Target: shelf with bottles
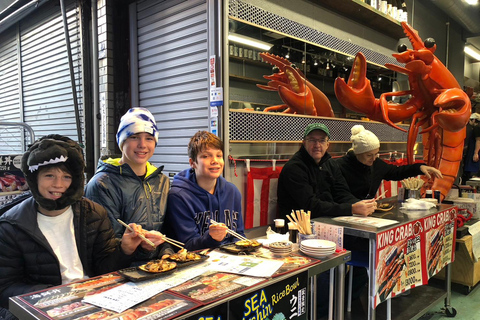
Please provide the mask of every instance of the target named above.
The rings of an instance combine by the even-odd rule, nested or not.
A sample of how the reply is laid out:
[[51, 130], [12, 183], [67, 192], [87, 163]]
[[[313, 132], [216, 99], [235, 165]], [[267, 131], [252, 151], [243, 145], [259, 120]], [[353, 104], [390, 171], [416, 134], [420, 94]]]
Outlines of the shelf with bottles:
[[262, 111], [266, 108], [270, 106], [269, 105], [261, 103], [257, 103], [244, 101], [230, 100], [229, 103], [230, 101], [229, 109], [241, 110], [250, 111]]
[[262, 66], [270, 66], [264, 62], [263, 62], [259, 54], [266, 51], [245, 48], [241, 46], [234, 44], [230, 44], [229, 53], [229, 57], [230, 61], [237, 62], [246, 63], [251, 65]]
[[[405, 37], [400, 21], [407, 21], [406, 14], [402, 14], [402, 17], [399, 17], [397, 12], [397, 19], [392, 17], [393, 14], [386, 13], [387, 9], [384, 10], [387, 1], [373, 0], [345, 0], [341, 1], [337, 0], [312, 0], [316, 3], [321, 6], [325, 7], [351, 19], [356, 21], [377, 31], [385, 34], [393, 38], [398, 39]], [[389, 0], [388, 2], [393, 2], [398, 3], [397, 6], [402, 6], [402, 2], [405, 3], [404, 1]]]

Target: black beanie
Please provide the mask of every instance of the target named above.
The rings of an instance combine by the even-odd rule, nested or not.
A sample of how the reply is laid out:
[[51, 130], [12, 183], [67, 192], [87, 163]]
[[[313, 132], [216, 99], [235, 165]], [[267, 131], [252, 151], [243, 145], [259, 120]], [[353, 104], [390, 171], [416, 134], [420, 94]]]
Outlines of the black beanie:
[[[22, 160], [21, 169], [26, 179], [27, 183], [34, 198], [39, 205], [48, 210], [61, 210], [81, 199], [84, 193], [84, 172], [85, 164], [81, 147], [74, 141], [67, 137], [56, 134], [52, 134], [43, 137], [36, 141], [23, 155]], [[37, 179], [39, 167], [56, 164], [64, 164], [70, 172], [72, 176], [72, 182], [70, 186], [63, 195], [59, 199], [55, 200], [45, 198], [39, 193]]]

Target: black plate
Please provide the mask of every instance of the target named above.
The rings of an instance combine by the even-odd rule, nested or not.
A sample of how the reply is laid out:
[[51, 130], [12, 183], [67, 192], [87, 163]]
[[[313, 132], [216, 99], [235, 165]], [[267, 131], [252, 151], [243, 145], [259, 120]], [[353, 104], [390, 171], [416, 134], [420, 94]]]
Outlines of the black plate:
[[148, 280], [160, 277], [169, 274], [173, 272], [177, 269], [178, 265], [177, 263], [177, 267], [174, 268], [170, 270], [164, 272], [152, 273], [148, 272], [138, 269], [138, 267], [132, 267], [119, 270], [118, 273], [125, 277], [134, 282]]
[[238, 247], [235, 243], [230, 243], [222, 245], [218, 248], [227, 252], [237, 254], [241, 253], [245, 253], [254, 251], [258, 250], [261, 246], [262, 245], [255, 247], [250, 247], [242, 248]]
[[208, 259], [209, 257], [208, 255], [204, 255], [199, 253], [196, 253], [202, 257], [198, 260], [194, 260], [188, 261], [183, 262], [175, 260], [169, 258], [165, 259], [176, 263], [177, 264], [177, 268], [180, 268], [188, 266], [202, 262]]

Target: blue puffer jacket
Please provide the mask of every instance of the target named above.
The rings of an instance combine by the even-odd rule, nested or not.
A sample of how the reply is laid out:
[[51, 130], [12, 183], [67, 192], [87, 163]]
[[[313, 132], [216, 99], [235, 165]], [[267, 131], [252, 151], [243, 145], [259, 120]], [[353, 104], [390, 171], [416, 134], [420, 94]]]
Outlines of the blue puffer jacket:
[[161, 231], [164, 220], [167, 201], [167, 197], [170, 185], [168, 177], [162, 174], [163, 166], [158, 169], [149, 163], [147, 163], [147, 174], [143, 181], [137, 176], [128, 164], [119, 164], [119, 158], [114, 159], [110, 158], [106, 160], [98, 162], [97, 170], [93, 178], [90, 180], [85, 189], [85, 196], [90, 199], [102, 205], [107, 211], [115, 231], [116, 237], [121, 238], [124, 232], [124, 227], [116, 221], [120, 219], [127, 223], [133, 223], [140, 224], [145, 230], [156, 230]]
[[[58, 260], [47, 240], [38, 227], [36, 206], [34, 198], [29, 198], [8, 211], [0, 217], [0, 306], [7, 308], [9, 297], [44, 289], [48, 287], [62, 284], [60, 269]], [[80, 259], [86, 275], [95, 276], [120, 269], [129, 266], [133, 257], [125, 255], [120, 247], [120, 241], [114, 237], [110, 222], [104, 209], [100, 206], [87, 199], [83, 198], [73, 204], [75, 238]]]

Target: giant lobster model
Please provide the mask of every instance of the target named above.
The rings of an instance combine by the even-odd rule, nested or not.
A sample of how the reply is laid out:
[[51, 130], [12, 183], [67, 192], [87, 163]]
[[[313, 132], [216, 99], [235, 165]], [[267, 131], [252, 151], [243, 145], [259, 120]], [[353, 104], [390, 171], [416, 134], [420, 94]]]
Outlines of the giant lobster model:
[[263, 110], [267, 112], [272, 111], [281, 110], [285, 113], [300, 114], [318, 116], [333, 117], [334, 115], [330, 102], [326, 95], [307, 80], [301, 71], [297, 68], [287, 59], [268, 53], [259, 53], [263, 60], [275, 66], [273, 75], [264, 76], [265, 79], [270, 80], [266, 86], [257, 84], [258, 88], [271, 91], [277, 91], [285, 104], [268, 107]]
[[[408, 130], [407, 151], [408, 164], [414, 163], [414, 147], [418, 133], [422, 134], [424, 162], [428, 165], [437, 168], [443, 173], [443, 179], [436, 178], [432, 181], [426, 181], [424, 189], [440, 190], [442, 200], [452, 187], [461, 162], [467, 122], [471, 113], [471, 102], [466, 93], [462, 90], [454, 77], [434, 54], [436, 47], [435, 41], [429, 37], [424, 43], [416, 31], [406, 23], [402, 22], [402, 26], [414, 49], [409, 49], [404, 45], [399, 47], [399, 53], [392, 55], [401, 63], [405, 63], [405, 68], [390, 64], [385, 65], [388, 69], [408, 75], [410, 90], [380, 94], [380, 99], [375, 98], [369, 81], [366, 77], [366, 58], [361, 52], [356, 55], [353, 67], [347, 83], [341, 78], [337, 78], [335, 82], [335, 93], [340, 103], [347, 108], [357, 112], [364, 113], [371, 119], [382, 122], [403, 131], [407, 131], [394, 124], [411, 118], [411, 123]], [[410, 95], [409, 100], [402, 104], [395, 103], [387, 99], [392, 97]]]

